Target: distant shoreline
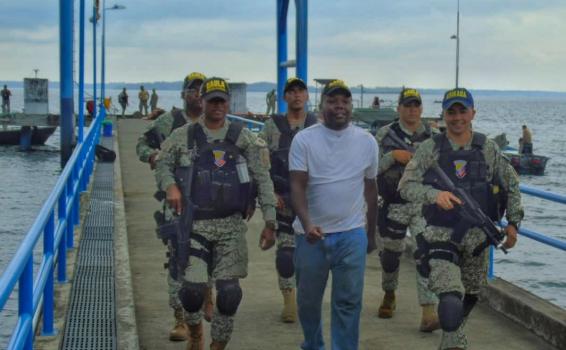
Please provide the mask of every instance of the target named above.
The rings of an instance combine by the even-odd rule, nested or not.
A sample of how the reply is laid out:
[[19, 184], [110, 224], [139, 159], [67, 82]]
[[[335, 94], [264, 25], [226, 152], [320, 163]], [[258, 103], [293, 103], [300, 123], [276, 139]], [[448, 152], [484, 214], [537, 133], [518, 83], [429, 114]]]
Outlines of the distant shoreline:
[[[514, 95], [515, 96], [566, 97], [566, 92], [556, 91], [534, 90], [505, 90], [483, 89], [470, 89], [475, 95], [490, 96]], [[175, 91], [180, 90], [182, 83], [180, 80], [175, 82], [153, 82], [127, 83], [115, 82], [106, 84], [106, 88], [116, 90], [125, 87], [129, 90], [138, 90], [140, 85], [144, 85], [145, 89], [151, 89]], [[276, 89], [276, 83], [268, 82], [256, 82], [247, 84], [247, 92], [268, 92], [273, 89]], [[364, 94], [397, 94], [401, 89], [401, 87], [364, 87]], [[437, 95], [442, 96], [446, 89], [421, 88], [417, 87], [422, 94], [427, 95]], [[10, 88], [23, 88], [23, 81], [0, 81], [2, 87], [5, 83]], [[58, 88], [60, 83], [55, 81], [49, 81], [49, 88]], [[359, 87], [352, 87], [352, 92], [358, 94], [362, 91]], [[93, 84], [85, 84], [85, 89], [91, 89]], [[310, 92], [315, 91], [315, 86], [309, 86]]]

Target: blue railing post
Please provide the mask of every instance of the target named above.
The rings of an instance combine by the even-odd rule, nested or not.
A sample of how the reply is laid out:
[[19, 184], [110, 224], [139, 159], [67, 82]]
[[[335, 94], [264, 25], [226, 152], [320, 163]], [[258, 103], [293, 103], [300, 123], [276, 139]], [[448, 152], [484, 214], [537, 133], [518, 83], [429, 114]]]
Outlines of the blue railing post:
[[276, 23], [277, 27], [277, 97], [277, 107], [278, 113], [285, 113], [287, 109], [286, 103], [284, 100], [283, 95], [284, 85], [287, 79], [287, 68], [284, 64], [287, 60], [288, 55], [287, 26], [287, 17], [289, 0], [277, 0], [277, 19]]
[[489, 255], [488, 274], [488, 279], [491, 280], [494, 278], [494, 253], [495, 251], [493, 245], [490, 245], [489, 250]]
[[[47, 336], [55, 335], [54, 324], [54, 284], [53, 277], [54, 265], [49, 270], [47, 280], [43, 294], [43, 324], [42, 335]], [[44, 229], [44, 256], [50, 259], [50, 256], [54, 262], [54, 234], [55, 230], [54, 223], [54, 213], [52, 209], [48, 220]]]
[[74, 225], [79, 225], [80, 223], [80, 188], [79, 175], [79, 171], [78, 162], [73, 168], [73, 179], [72, 184], [73, 188], [74, 189], [76, 185], [78, 190], [76, 193], [73, 189], [74, 195], [73, 200], [73, 221]]
[[308, 84], [307, 74], [308, 70], [308, 54], [307, 50], [308, 46], [308, 0], [296, 0], [296, 72], [296, 76], [302, 79], [306, 83]]
[[79, 15], [80, 19], [79, 24], [79, 80], [78, 103], [78, 142], [82, 143], [84, 139], [84, 81], [85, 69], [84, 65], [85, 47], [85, 0], [80, 0], [80, 6]]
[[73, 8], [74, 0], [60, 0], [60, 90], [60, 129], [61, 165], [62, 169], [72, 154], [72, 145], [74, 133], [74, 119], [73, 86]]
[[71, 208], [70, 212], [66, 213], [66, 248], [72, 248], [74, 239], [73, 234], [74, 236], [74, 216], [73, 211], [74, 207], [73, 194], [73, 183], [72, 179], [73, 175], [71, 174], [67, 182], [67, 197], [66, 202], [67, 208], [65, 209]]
[[19, 317], [22, 319], [28, 319], [29, 317], [30, 322], [26, 322], [27, 327], [21, 331], [26, 333], [25, 339], [26, 337], [24, 349], [32, 350], [33, 342], [33, 326], [31, 321], [33, 318], [33, 253], [32, 251], [26, 261], [25, 266], [21, 276], [20, 275], [19, 282], [18, 300], [19, 306]]
[[97, 115], [97, 82], [96, 78], [97, 74], [96, 70], [97, 60], [97, 52], [96, 48], [97, 44], [96, 39], [96, 35], [97, 13], [96, 3], [97, 2], [93, 1], [93, 25], [92, 30], [93, 28], [93, 116], [93, 122]]
[[[66, 255], [67, 251], [66, 244], [66, 229], [61, 233], [61, 237], [58, 248], [57, 267], [57, 279], [59, 283], [63, 283], [67, 282], [66, 273]], [[67, 196], [67, 186], [64, 186], [59, 198], [58, 203], [58, 221], [59, 225], [63, 224], [68, 225], [68, 222], [66, 218]]]

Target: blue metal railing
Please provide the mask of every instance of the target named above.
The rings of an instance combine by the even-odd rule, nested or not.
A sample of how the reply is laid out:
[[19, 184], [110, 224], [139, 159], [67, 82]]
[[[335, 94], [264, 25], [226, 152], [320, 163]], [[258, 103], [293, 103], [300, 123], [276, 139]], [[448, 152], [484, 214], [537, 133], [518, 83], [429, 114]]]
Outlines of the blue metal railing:
[[238, 116], [229, 114], [227, 116], [228, 120], [242, 122], [247, 128], [253, 131], [260, 131], [264, 128], [264, 123], [262, 122], [252, 120]]
[[[9, 342], [8, 349], [32, 349], [34, 330], [33, 319], [39, 311], [43, 311], [43, 320], [42, 335], [54, 335], [54, 270], [57, 265], [57, 280], [65, 283], [67, 279], [67, 269], [66, 254], [68, 249], [73, 247], [74, 227], [79, 224], [80, 210], [80, 193], [86, 190], [94, 165], [95, 151], [100, 135], [101, 123], [105, 116], [105, 110], [101, 109], [98, 116], [91, 125], [84, 141], [75, 148], [52, 191], [40, 211], [38, 215], [6, 269], [0, 277], [0, 313], [18, 284], [18, 320]], [[33, 274], [33, 251], [42, 235], [43, 237], [43, 253], [35, 281]]]
[[[527, 228], [521, 227], [519, 230], [519, 234], [531, 239], [552, 247], [566, 251], [566, 241], [565, 241], [551, 237]], [[566, 204], [566, 196], [524, 185], [520, 185], [520, 191], [525, 194], [558, 203]], [[491, 280], [494, 276], [494, 258], [493, 245], [490, 250], [490, 254], [488, 275]], [[507, 226], [507, 222], [503, 219], [500, 224], [504, 227]]]

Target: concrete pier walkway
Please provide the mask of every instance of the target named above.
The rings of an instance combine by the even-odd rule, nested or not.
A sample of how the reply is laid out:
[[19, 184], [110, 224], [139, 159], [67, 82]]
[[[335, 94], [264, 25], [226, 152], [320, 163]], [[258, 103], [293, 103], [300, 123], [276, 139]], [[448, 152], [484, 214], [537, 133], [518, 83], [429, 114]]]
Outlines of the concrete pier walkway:
[[[166, 271], [163, 267], [166, 249], [160, 240], [156, 238], [153, 212], [160, 207], [152, 196], [156, 189], [154, 177], [148, 165], [139, 161], [135, 153], [135, 145], [147, 122], [140, 120], [119, 120], [117, 132], [123, 188], [135, 310], [140, 349], [185, 349], [186, 342], [169, 342], [168, 333], [173, 323], [173, 312], [168, 306]], [[260, 215], [256, 215], [249, 224], [247, 236], [249, 252], [249, 277], [241, 281], [244, 297], [237, 314], [233, 336], [227, 348], [232, 350], [273, 349], [298, 349], [302, 338], [300, 324], [284, 324], [279, 321], [282, 299], [277, 284], [277, 278], [274, 263], [274, 249], [264, 253], [257, 247], [261, 225]], [[419, 332], [420, 310], [416, 296], [414, 264], [408, 259], [402, 261], [396, 314], [390, 321], [377, 318], [377, 309], [383, 294], [380, 287], [380, 270], [377, 254], [368, 256], [361, 327], [360, 349], [374, 350], [379, 349], [436, 349], [440, 339], [440, 331], [429, 334]], [[555, 349], [521, 326], [495, 312], [484, 303], [474, 309], [467, 326], [470, 349], [547, 350]], [[329, 335], [329, 297], [328, 292], [324, 300], [324, 332], [327, 339]], [[206, 344], [210, 344], [209, 329], [206, 322]], [[331, 348], [327, 340], [327, 350]]]

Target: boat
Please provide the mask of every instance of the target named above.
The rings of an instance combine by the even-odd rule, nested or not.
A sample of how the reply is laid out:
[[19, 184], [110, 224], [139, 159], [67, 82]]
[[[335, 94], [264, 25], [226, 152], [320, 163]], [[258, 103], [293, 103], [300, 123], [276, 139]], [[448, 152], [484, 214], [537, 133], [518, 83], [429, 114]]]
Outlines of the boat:
[[514, 152], [503, 152], [510, 160], [511, 165], [514, 167], [518, 174], [523, 175], [544, 175], [545, 168], [547, 163], [550, 158], [545, 156], [532, 154], [521, 154]]
[[[56, 126], [50, 127], [45, 127], [29, 126], [26, 128], [32, 128], [31, 129], [31, 145], [43, 145], [49, 137], [53, 134], [57, 127]], [[20, 145], [20, 141], [22, 132], [22, 129], [27, 127], [10, 128], [5, 130], [0, 130], [0, 145]]]

